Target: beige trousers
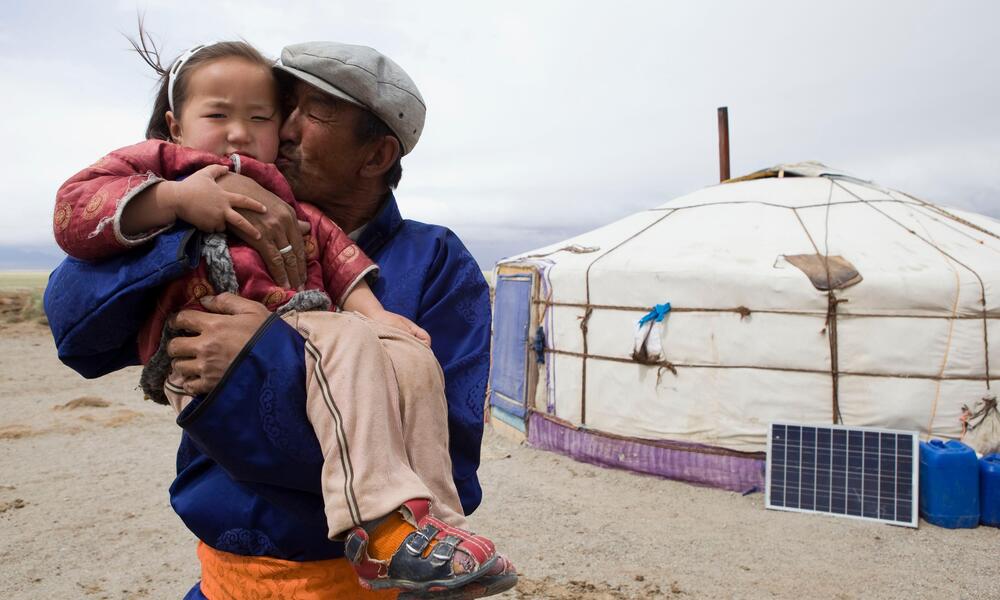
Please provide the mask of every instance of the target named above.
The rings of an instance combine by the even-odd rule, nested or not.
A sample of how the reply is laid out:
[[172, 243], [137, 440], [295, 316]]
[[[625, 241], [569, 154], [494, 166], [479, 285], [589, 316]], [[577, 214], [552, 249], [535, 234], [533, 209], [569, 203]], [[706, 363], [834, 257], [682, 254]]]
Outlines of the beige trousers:
[[[432, 512], [448, 524], [464, 528], [466, 523], [452, 475], [448, 443], [447, 407], [442, 371], [431, 350], [403, 331], [371, 321], [355, 313], [291, 312], [281, 317], [305, 338], [306, 386], [306, 411], [323, 452], [322, 487], [330, 539], [336, 539], [361, 523], [387, 515], [409, 499], [424, 498], [432, 501]], [[172, 373], [165, 387], [170, 404], [179, 412], [191, 399], [176, 392], [180, 383]]]

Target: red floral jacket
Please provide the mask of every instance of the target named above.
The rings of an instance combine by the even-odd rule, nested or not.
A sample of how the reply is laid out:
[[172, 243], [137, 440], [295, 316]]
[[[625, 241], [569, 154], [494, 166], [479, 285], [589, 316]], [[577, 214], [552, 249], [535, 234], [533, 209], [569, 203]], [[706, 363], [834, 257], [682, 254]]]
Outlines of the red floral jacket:
[[[307, 289], [323, 289], [338, 307], [358, 282], [378, 268], [339, 227], [312, 205], [296, 202], [288, 184], [276, 167], [242, 156], [233, 159], [187, 148], [161, 140], [149, 140], [112, 152], [72, 177], [62, 185], [57, 193], [54, 217], [55, 240], [67, 254], [78, 259], [96, 261], [116, 255], [147, 241], [167, 228], [127, 237], [120, 231], [120, 217], [126, 204], [141, 191], [158, 182], [182, 178], [210, 164], [221, 164], [252, 179], [293, 206], [299, 219], [311, 223], [311, 231], [304, 239], [307, 258]], [[163, 326], [169, 316], [184, 308], [203, 309], [197, 299], [214, 293], [202, 261], [198, 268], [164, 287], [139, 338], [139, 356], [145, 363], [157, 349]], [[261, 255], [235, 238], [229, 237], [229, 246], [241, 296], [261, 302], [273, 311], [289, 300], [296, 292], [281, 287], [271, 280]]]

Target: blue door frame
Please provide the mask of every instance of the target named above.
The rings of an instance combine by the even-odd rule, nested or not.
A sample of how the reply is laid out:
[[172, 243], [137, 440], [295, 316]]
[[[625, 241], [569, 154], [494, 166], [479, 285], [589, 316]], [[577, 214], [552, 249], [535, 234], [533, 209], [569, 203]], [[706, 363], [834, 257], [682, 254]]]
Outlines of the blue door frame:
[[527, 408], [527, 394], [530, 312], [533, 283], [532, 275], [528, 273], [498, 274], [495, 288], [492, 348], [492, 367], [490, 377], [490, 404], [496, 410], [502, 411], [501, 419], [523, 431]]

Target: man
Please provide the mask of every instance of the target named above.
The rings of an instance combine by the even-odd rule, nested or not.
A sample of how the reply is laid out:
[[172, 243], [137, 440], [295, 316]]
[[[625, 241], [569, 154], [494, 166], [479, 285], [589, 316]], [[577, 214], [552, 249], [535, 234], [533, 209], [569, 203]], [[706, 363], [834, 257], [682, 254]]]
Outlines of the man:
[[[482, 409], [488, 365], [489, 297], [481, 272], [458, 238], [445, 228], [402, 220], [392, 191], [401, 177], [400, 157], [414, 148], [424, 122], [424, 103], [412, 81], [395, 63], [370, 48], [331, 43], [310, 43], [287, 47], [277, 68], [291, 90], [278, 163], [299, 199], [316, 205], [357, 239], [359, 246], [381, 266], [381, 276], [372, 289], [387, 309], [408, 317], [430, 333], [434, 352], [444, 371], [449, 409], [449, 438], [455, 483], [467, 515], [477, 507], [482, 496], [476, 475], [482, 431]], [[202, 542], [241, 563], [220, 566], [220, 554], [201, 554], [203, 565], [221, 573], [257, 574], [231, 583], [233, 591], [279, 566], [304, 581], [320, 573], [345, 573], [341, 546], [326, 539], [318, 480], [316, 443], [307, 432], [301, 403], [287, 401], [303, 395], [302, 338], [250, 301], [222, 295], [205, 306], [222, 314], [182, 313], [177, 321], [197, 335], [174, 340], [169, 349], [188, 392], [206, 394], [184, 410], [177, 422], [186, 430], [178, 454], [178, 476], [171, 488], [171, 504]], [[192, 243], [189, 230], [165, 233], [132, 254], [95, 266], [68, 259], [53, 275], [45, 299], [61, 359], [87, 377], [97, 376], [136, 362], [134, 334], [158, 286], [197, 264], [199, 244]], [[293, 216], [253, 182], [232, 174], [219, 182], [225, 187], [259, 199], [270, 207], [266, 216], [255, 223], [265, 234], [257, 246], [276, 278], [297, 286], [304, 271], [304, 249]], [[197, 586], [188, 597], [203, 597]]]

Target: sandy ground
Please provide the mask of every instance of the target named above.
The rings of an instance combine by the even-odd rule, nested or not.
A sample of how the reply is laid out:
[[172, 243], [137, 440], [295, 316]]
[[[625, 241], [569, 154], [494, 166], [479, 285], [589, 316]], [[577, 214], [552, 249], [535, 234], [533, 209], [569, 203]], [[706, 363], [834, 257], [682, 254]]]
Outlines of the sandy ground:
[[[746, 496], [585, 465], [488, 434], [481, 473], [487, 499], [473, 518], [474, 528], [493, 537], [523, 573], [520, 585], [503, 598], [605, 599], [640, 598], [1000, 598], [1000, 530], [993, 528], [953, 531], [924, 524], [917, 530], [849, 520], [764, 510], [762, 494]], [[0, 599], [179, 599], [198, 576], [193, 539], [170, 510], [166, 491], [173, 474], [173, 453], [180, 434], [168, 410], [141, 400], [135, 369], [88, 382], [58, 363], [47, 329], [34, 324], [0, 325]]]

